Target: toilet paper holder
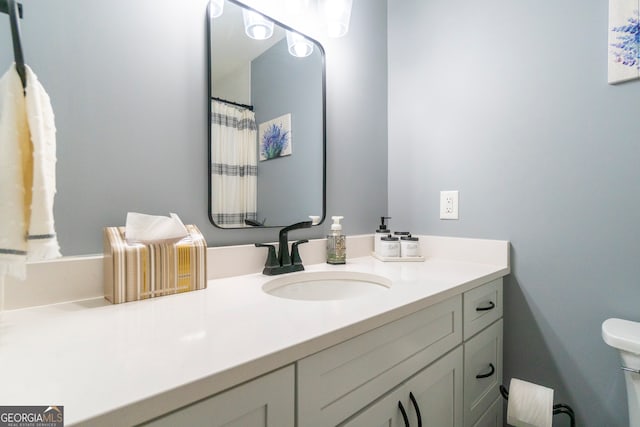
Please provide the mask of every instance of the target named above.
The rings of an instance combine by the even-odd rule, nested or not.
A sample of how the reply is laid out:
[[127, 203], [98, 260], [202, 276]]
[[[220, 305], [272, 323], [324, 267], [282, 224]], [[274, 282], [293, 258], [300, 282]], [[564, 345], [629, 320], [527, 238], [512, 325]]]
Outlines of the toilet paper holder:
[[[553, 415], [561, 414], [565, 414], [569, 416], [570, 420], [570, 426], [575, 427], [575, 414], [573, 410], [570, 406], [565, 404], [560, 403], [553, 406]], [[507, 389], [501, 384], [499, 388], [501, 394], [505, 400], [508, 400], [509, 393]]]

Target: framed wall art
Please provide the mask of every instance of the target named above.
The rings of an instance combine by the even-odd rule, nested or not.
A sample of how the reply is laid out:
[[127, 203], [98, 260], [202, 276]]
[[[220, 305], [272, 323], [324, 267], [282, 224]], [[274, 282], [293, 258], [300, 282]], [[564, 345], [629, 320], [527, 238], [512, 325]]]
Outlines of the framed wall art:
[[608, 84], [614, 84], [640, 78], [640, 20], [639, 11], [640, 9], [639, 0], [609, 0], [608, 61]]

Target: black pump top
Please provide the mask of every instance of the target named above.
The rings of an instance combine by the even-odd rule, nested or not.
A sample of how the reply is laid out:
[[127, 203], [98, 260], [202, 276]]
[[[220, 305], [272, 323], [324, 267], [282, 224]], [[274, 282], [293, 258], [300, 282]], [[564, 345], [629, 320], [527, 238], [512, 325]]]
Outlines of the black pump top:
[[379, 226], [378, 230], [375, 231], [378, 232], [387, 232], [388, 230], [386, 225], [385, 222], [386, 219], [391, 219], [391, 217], [381, 216], [381, 223]]

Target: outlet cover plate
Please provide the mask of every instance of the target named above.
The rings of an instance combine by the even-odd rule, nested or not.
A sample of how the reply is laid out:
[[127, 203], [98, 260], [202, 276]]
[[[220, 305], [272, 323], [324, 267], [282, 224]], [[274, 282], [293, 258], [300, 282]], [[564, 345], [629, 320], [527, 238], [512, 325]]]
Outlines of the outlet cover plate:
[[440, 191], [440, 219], [448, 219], [459, 220], [459, 191]]

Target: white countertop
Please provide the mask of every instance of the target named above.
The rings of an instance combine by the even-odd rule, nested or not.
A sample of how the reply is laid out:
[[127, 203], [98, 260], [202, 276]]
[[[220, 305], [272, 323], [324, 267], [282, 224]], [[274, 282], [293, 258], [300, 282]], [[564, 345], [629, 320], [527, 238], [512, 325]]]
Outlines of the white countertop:
[[503, 262], [494, 264], [458, 261], [444, 258], [428, 258], [425, 262], [385, 263], [370, 257], [351, 259], [343, 267], [320, 264], [307, 266], [307, 271], [358, 271], [384, 276], [394, 283], [384, 294], [336, 301], [301, 301], [278, 298], [262, 292], [261, 285], [274, 278], [258, 274], [209, 281], [206, 290], [111, 306], [101, 298], [4, 312], [0, 324], [0, 405], [64, 405], [66, 425], [85, 422], [95, 425], [131, 425], [170, 411], [273, 370], [376, 327], [509, 273], [508, 255]]

